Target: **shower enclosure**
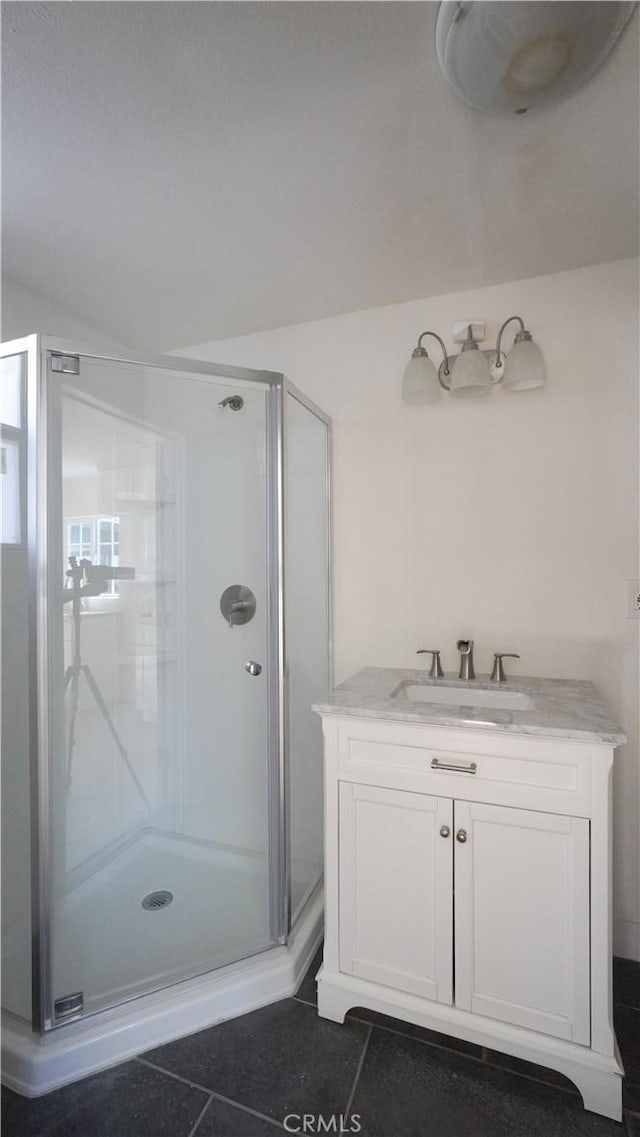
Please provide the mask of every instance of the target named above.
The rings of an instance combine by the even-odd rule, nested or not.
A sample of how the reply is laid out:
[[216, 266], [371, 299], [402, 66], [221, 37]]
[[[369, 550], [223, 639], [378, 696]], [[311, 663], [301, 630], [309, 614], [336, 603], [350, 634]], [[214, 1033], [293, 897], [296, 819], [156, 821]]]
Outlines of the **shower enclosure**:
[[284, 945], [322, 879], [322, 730], [310, 704], [330, 683], [328, 461], [330, 428], [327, 417], [281, 376], [176, 358], [109, 358], [48, 337], [30, 336], [1, 347], [2, 639], [2, 1005], [11, 1018], [59, 1036], [110, 1008]]

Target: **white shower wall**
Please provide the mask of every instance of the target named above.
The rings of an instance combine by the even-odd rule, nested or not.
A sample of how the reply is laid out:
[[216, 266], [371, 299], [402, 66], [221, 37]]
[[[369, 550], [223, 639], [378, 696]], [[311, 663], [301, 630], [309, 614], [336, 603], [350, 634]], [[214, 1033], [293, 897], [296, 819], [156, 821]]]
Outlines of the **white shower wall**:
[[[191, 446], [187, 477], [191, 486], [183, 552], [186, 601], [183, 626], [186, 662], [184, 833], [244, 849], [266, 852], [268, 837], [265, 803], [267, 776], [267, 719], [266, 678], [268, 667], [265, 612], [267, 603], [266, 556], [266, 469], [264, 392], [243, 391], [244, 407], [241, 411], [220, 410], [212, 423], [206, 415], [197, 447]], [[256, 616], [246, 625], [229, 628], [220, 611], [219, 600], [225, 588], [236, 583], [250, 587], [256, 598]], [[251, 658], [263, 666], [262, 676], [253, 679], [244, 668]], [[261, 739], [263, 750], [256, 756], [256, 738]], [[253, 697], [258, 690], [262, 696], [258, 701]]]

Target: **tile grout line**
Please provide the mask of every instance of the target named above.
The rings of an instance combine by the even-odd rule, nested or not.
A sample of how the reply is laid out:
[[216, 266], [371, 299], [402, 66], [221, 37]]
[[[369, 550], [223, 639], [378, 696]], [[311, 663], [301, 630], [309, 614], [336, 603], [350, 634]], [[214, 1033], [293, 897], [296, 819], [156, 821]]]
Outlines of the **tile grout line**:
[[303, 1005], [310, 1006], [317, 1010], [317, 1003], [306, 1000], [302, 998], [297, 995], [291, 997], [296, 1001], [302, 1003]]
[[[491, 1062], [487, 1059], [481, 1059], [482, 1064], [491, 1069], [527, 1080], [548, 1088], [562, 1091], [566, 1093], [581, 1096], [577, 1086], [573, 1083], [569, 1086], [554, 1082], [544, 1080], [533, 1075], [513, 1069], [510, 1067]], [[462, 1054], [467, 1058], [472, 1056]]]
[[[418, 1043], [423, 1046], [431, 1047], [437, 1050], [463, 1057], [482, 1064], [489, 1065], [484, 1058], [453, 1047], [449, 1047], [439, 1043], [434, 1042], [392, 1027], [388, 1027], [378, 1023], [370, 1024], [367, 1019], [362, 1019], [352, 1016], [352, 1021], [356, 1021], [364, 1025], [370, 1025], [373, 1029], [380, 1030], [401, 1037], [409, 1039]], [[519, 1075], [517, 1076], [532, 1077], [529, 1075]], [[516, 1071], [509, 1070], [510, 1073], [516, 1073]], [[494, 1067], [500, 1069], [507, 1069], [502, 1067]], [[478, 1048], [482, 1050], [485, 1048]]]
[[[482, 1058], [456, 1049], [443, 1046], [379, 1024], [370, 1024], [370, 1033], [366, 1043], [347, 1108], [347, 1114], [352, 1102], [367, 1048], [373, 1029], [378, 1029], [410, 1040], [419, 1042], [423, 1045], [475, 1061], [493, 1070], [515, 1076], [545, 1087], [580, 1096], [580, 1092], [574, 1084], [567, 1086], [537, 1078], [534, 1075], [515, 1070], [509, 1067], [491, 1062], [486, 1056], [490, 1048], [481, 1046]], [[630, 1132], [629, 1128], [628, 1117], [640, 1117], [640, 1113], [630, 1109], [623, 1105], [623, 1117], [622, 1122]], [[359, 1019], [353, 1016], [354, 1020], [365, 1024], [367, 1020]]]
[[498, 1063], [493, 1062], [486, 1056], [492, 1052], [490, 1047], [482, 1046], [482, 1057], [481, 1062], [488, 1068], [511, 1074], [550, 1088], [562, 1090], [568, 1093], [574, 1093], [579, 1094], [580, 1092], [575, 1084], [571, 1082], [571, 1086], [566, 1086], [556, 1082], [548, 1081], [531, 1074], [516, 1070]]
[[188, 1137], [193, 1137], [197, 1130], [201, 1122], [211, 1103], [212, 1097], [213, 1095], [209, 1094], [206, 1102], [197, 1118], [188, 1135]]
[[[367, 1024], [367, 1020], [357, 1018], [353, 1015], [353, 1020], [369, 1026], [373, 1029], [380, 1030], [418, 1043], [425, 1046], [476, 1062], [491, 1069], [533, 1082], [553, 1089], [557, 1089], [570, 1094], [579, 1094], [579, 1091], [575, 1085], [567, 1086], [538, 1078], [531, 1074], [525, 1073], [499, 1064], [493, 1063], [484, 1058], [455, 1048], [449, 1047], [379, 1024]], [[482, 1047], [483, 1053], [488, 1048]]]
[[[196, 1123], [197, 1126], [210, 1104], [210, 1100], [214, 1098], [253, 1116], [259, 1119], [270, 1123], [276, 1127], [282, 1129], [282, 1123], [233, 1099], [227, 1097], [199, 1083], [174, 1073], [143, 1058], [135, 1058], [134, 1060], [166, 1076], [207, 1094], [209, 1099]], [[193, 1137], [196, 1131], [194, 1127], [187, 1137]]]
[[[480, 1046], [481, 1057], [456, 1048], [447, 1046], [406, 1033], [400, 1030], [378, 1024], [371, 1024], [365, 1019], [358, 1018], [357, 1015], [351, 1015], [352, 1020], [369, 1026], [371, 1031], [376, 1028], [401, 1037], [405, 1037], [440, 1050], [474, 1060], [492, 1069], [508, 1073], [543, 1086], [561, 1090], [567, 1093], [580, 1094], [576, 1086], [568, 1086], [538, 1078], [534, 1075], [515, 1070], [508, 1067], [490, 1061], [487, 1055], [489, 1048]], [[317, 1010], [317, 1005], [296, 996], [292, 997], [304, 1005], [310, 1006]], [[349, 1103], [350, 1104], [353, 1097], [353, 1090]]]
[[[486, 1056], [489, 1050], [485, 1047], [481, 1047], [481, 1057], [408, 1034], [400, 1030], [378, 1024], [372, 1024], [353, 1015], [353, 1021], [357, 1021], [368, 1027], [368, 1033], [358, 1065], [346, 1109], [347, 1117], [353, 1102], [374, 1026], [383, 1031], [413, 1040], [442, 1051], [470, 1059], [493, 1069], [554, 1089], [559, 1089], [570, 1094], [578, 1093], [576, 1087], [561, 1085], [538, 1078], [531, 1074], [525, 1073], [491, 1062]], [[140, 1056], [133, 1059], [167, 1076], [203, 1092], [208, 1095], [208, 1100], [188, 1137], [194, 1137], [196, 1130], [208, 1108], [212, 1097], [252, 1115], [281, 1129], [282, 1123], [236, 1101], [218, 1093], [201, 1084], [185, 1078]], [[317, 1011], [317, 1004], [306, 1000], [295, 994], [291, 998], [302, 1005], [310, 1007]], [[640, 1008], [617, 1002], [615, 1006], [633, 1011], [640, 1012]], [[634, 1112], [624, 1108], [624, 1115], [639, 1116]]]
[[189, 1086], [193, 1088], [204, 1092], [209, 1095], [213, 1094], [210, 1088], [186, 1078], [152, 1062], [141, 1057], [137, 1057], [133, 1060], [166, 1076]]
[[216, 1099], [226, 1104], [242, 1111], [261, 1120], [269, 1123], [282, 1130], [284, 1127], [282, 1123], [274, 1118], [264, 1114], [252, 1108], [227, 1097], [214, 1091], [211, 1091], [211, 1096]]
[[368, 1032], [358, 1064], [350, 1094], [345, 1108], [344, 1115], [346, 1121], [348, 1119], [353, 1102], [366, 1055], [373, 1030], [373, 1026], [369, 1023]]
[[466, 1057], [476, 1061], [482, 1062], [485, 1060], [465, 1051], [450, 1047], [434, 1042], [429, 1039], [424, 1039], [396, 1028], [385, 1026], [379, 1023], [369, 1023], [367, 1019], [362, 1019], [352, 1016], [352, 1020], [362, 1024], [371, 1026], [371, 1028], [412, 1040], [424, 1046], [432, 1047], [436, 1049]]

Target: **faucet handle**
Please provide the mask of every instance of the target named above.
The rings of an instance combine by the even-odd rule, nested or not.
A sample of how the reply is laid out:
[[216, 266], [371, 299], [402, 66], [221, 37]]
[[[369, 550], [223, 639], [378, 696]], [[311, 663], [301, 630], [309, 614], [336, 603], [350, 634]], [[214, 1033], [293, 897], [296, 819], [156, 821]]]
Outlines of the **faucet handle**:
[[444, 676], [444, 672], [440, 660], [440, 649], [418, 649], [417, 654], [429, 654], [432, 656], [432, 660], [429, 672], [429, 678], [440, 678]]
[[519, 659], [520, 655], [516, 653], [494, 653], [494, 664], [490, 679], [491, 681], [502, 682], [506, 681], [506, 676], [502, 662], [503, 658], [515, 658]]

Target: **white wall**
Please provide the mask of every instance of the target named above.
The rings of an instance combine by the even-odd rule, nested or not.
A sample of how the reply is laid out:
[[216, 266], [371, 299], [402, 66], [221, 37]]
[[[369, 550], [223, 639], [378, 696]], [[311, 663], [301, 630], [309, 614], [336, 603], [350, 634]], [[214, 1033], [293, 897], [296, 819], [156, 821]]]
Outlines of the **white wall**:
[[[626, 618], [627, 581], [640, 575], [638, 556], [638, 261], [624, 261], [368, 311], [216, 343], [208, 343], [177, 353], [284, 372], [334, 418], [334, 636], [337, 681], [365, 665], [414, 666], [416, 647], [441, 647], [447, 670], [456, 665], [455, 640], [460, 634], [475, 638], [477, 671], [488, 671], [494, 650], [518, 650], [522, 659], [510, 662], [510, 673], [593, 679], [630, 737], [616, 759], [614, 794], [614, 891], [616, 952], [640, 959], [638, 712], [638, 621]], [[453, 319], [486, 318], [491, 339], [501, 321], [514, 312], [522, 313], [545, 353], [550, 378], [546, 390], [511, 394], [497, 390], [488, 399], [457, 402], [446, 395], [437, 406], [407, 407], [398, 398], [402, 373], [419, 332], [432, 327], [450, 344]]]
[[106, 350], [113, 350], [120, 346], [100, 329], [82, 320], [39, 294], [32, 292], [16, 281], [3, 274], [2, 279], [1, 308], [1, 338], [4, 342], [36, 332], [64, 338], [76, 339], [83, 344]]

